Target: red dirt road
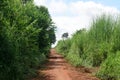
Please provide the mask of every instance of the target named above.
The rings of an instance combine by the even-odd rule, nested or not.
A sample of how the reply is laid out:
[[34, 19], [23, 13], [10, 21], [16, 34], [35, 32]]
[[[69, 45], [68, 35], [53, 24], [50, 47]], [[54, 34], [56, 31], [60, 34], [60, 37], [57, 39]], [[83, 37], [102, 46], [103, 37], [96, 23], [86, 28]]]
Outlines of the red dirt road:
[[[46, 67], [45, 69], [37, 71], [39, 72], [39, 75], [35, 78], [31, 80], [100, 80], [95, 77], [90, 73], [86, 72], [83, 70], [78, 70], [70, 65], [70, 63], [69, 65], [66, 61], [61, 55], [55, 53], [57, 52], [53, 49], [51, 49], [51, 52], [48, 63], [45, 65]], [[44, 75], [41, 75], [42, 74]]]

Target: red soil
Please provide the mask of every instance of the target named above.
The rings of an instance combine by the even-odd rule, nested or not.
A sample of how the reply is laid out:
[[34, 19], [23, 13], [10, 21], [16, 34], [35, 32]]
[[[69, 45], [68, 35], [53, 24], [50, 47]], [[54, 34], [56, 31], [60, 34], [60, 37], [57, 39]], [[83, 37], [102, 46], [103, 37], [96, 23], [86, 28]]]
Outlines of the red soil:
[[40, 70], [42, 69], [38, 70], [39, 75], [35, 78], [31, 80], [100, 80], [91, 74], [91, 70], [90, 70], [86, 68], [82, 67], [78, 69], [74, 67], [67, 63], [67, 62], [61, 55], [57, 54], [55, 50], [53, 49], [51, 49], [51, 54], [50, 54], [48, 63], [45, 65], [46, 68], [42, 70]]

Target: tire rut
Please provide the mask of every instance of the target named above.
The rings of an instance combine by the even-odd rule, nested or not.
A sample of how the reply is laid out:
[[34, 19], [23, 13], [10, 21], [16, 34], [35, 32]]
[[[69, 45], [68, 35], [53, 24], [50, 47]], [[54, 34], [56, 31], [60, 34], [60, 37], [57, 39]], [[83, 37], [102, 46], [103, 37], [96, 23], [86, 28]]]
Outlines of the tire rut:
[[32, 79], [33, 80], [99, 80], [99, 79], [89, 73], [82, 72], [75, 70], [77, 69], [73, 67], [69, 64], [67, 62], [64, 58], [64, 57], [56, 53], [55, 49], [51, 49], [51, 51], [48, 62], [45, 66], [46, 68], [42, 70], [38, 70], [39, 74], [36, 78]]

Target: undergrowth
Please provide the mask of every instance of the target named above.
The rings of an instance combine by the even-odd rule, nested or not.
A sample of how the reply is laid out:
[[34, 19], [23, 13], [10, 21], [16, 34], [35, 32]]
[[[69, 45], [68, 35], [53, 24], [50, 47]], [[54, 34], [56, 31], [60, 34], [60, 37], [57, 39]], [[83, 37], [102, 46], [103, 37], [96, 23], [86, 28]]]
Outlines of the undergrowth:
[[[72, 38], [64, 40], [65, 41], [61, 40], [59, 41], [57, 47], [56, 45], [56, 50], [60, 53], [62, 53], [70, 62], [72, 64], [75, 66], [79, 66], [94, 67], [100, 67], [99, 71], [95, 74], [100, 78], [106, 80], [119, 80], [120, 78], [120, 43], [120, 17], [116, 17], [108, 15], [103, 15], [94, 19], [90, 26], [90, 29], [86, 30], [87, 29], [81, 29], [77, 31], [73, 34]], [[64, 43], [69, 43], [69, 45], [68, 45]]]

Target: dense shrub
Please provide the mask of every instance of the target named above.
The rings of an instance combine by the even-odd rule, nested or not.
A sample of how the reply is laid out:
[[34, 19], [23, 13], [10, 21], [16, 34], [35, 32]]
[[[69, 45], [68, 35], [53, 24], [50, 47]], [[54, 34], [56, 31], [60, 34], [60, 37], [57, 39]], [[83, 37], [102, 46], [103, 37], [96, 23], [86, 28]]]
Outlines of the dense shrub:
[[[71, 41], [72, 42], [68, 45], [64, 45], [66, 46], [68, 50], [66, 54], [66, 49], [61, 49], [64, 47], [60, 45], [59, 46], [59, 41], [58, 44], [56, 47], [57, 49], [58, 47], [58, 51], [62, 51], [66, 57], [71, 63], [72, 64], [76, 66], [80, 66], [83, 65], [87, 67], [97, 67], [101, 66], [101, 68], [99, 72], [98, 71], [98, 75], [101, 79], [110, 80], [119, 80], [119, 75], [120, 70], [118, 66], [120, 66], [119, 61], [120, 42], [120, 21], [119, 17], [117, 18], [113, 16], [103, 15], [99, 17], [95, 18], [91, 24], [89, 29], [88, 30], [82, 29], [73, 34], [72, 38], [70, 39]], [[67, 43], [68, 41], [66, 40], [63, 42]], [[115, 69], [116, 67], [117, 71], [113, 69]], [[61, 41], [60, 44], [63, 44]]]
[[58, 41], [58, 45], [57, 43], [58, 46], [56, 48], [57, 51], [65, 56], [66, 56], [69, 51], [69, 50], [71, 46], [71, 40], [69, 39], [65, 40], [66, 41], [62, 40]]
[[35, 68], [39, 65], [46, 60], [47, 52], [49, 52], [49, 50], [51, 46], [51, 44], [55, 42], [55, 32], [54, 34], [55, 29], [54, 25], [47, 9], [48, 8], [42, 7], [44, 6], [38, 7], [34, 5], [32, 0], [1, 0], [0, 3], [0, 80], [23, 80], [28, 77], [27, 76], [35, 73]]
[[107, 59], [102, 63], [99, 71], [97, 74], [97, 76], [104, 80], [119, 80], [120, 78], [120, 51], [119, 51], [115, 54], [111, 53]]

